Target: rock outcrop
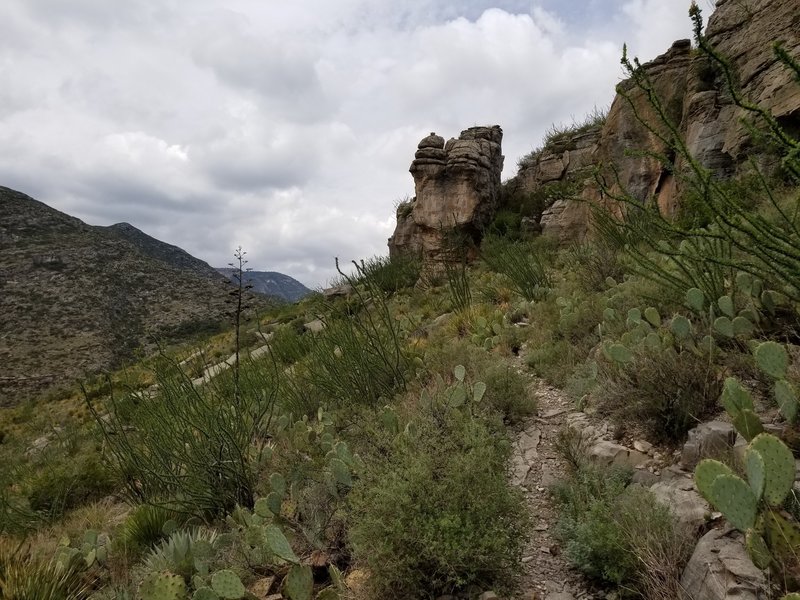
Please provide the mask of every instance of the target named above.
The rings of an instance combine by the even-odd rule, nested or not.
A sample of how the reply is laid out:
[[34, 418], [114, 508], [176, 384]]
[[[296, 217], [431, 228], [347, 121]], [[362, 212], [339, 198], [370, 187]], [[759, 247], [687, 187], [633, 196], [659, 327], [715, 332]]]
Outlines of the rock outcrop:
[[[557, 199], [541, 217], [542, 232], [563, 242], [583, 240], [589, 233], [589, 203], [612, 203], [613, 195], [626, 193], [640, 201], [657, 203], [663, 214], [676, 215], [682, 192], [681, 181], [654, 156], [659, 155], [672, 159], [671, 151], [655, 132], [642, 125], [637, 115], [656, 127], [658, 133], [667, 133], [650, 105], [645, 93], [628, 80], [621, 83], [604, 125], [581, 149], [581, 161], [598, 168], [610, 194], [604, 192], [592, 177], [569, 199]], [[747, 112], [734, 104], [725, 83], [721, 69], [702, 53], [693, 51], [689, 40], [679, 40], [664, 54], [644, 66], [667, 116], [676, 126], [691, 153], [699, 163], [717, 176], [726, 178], [747, 172], [750, 158], [755, 158], [761, 167], [769, 169], [777, 165], [777, 156], [767, 148], [758, 147], [746, 123]], [[800, 18], [795, 0], [757, 0], [748, 4], [729, 0], [719, 0], [706, 30], [706, 37], [719, 53], [728, 59], [738, 80], [744, 97], [770, 111], [783, 128], [794, 135], [800, 134], [800, 93], [790, 71], [776, 59], [772, 47], [773, 41], [780, 40], [791, 56], [800, 56]], [[521, 169], [518, 177], [526, 190], [535, 191], [548, 182], [563, 181], [574, 174], [572, 153], [555, 148], [545, 148], [539, 160]], [[675, 167], [678, 173], [688, 168], [678, 156]]]
[[452, 138], [445, 143], [444, 138], [432, 133], [421, 141], [410, 168], [415, 184], [415, 198], [408, 203], [401, 204], [397, 212], [397, 225], [394, 234], [389, 240], [390, 255], [409, 253], [420, 255], [427, 261], [441, 260], [444, 236], [455, 233], [477, 239], [494, 214], [500, 190], [500, 178], [504, 158], [501, 151], [502, 129], [496, 125], [489, 127], [473, 127], [462, 131], [458, 139]]

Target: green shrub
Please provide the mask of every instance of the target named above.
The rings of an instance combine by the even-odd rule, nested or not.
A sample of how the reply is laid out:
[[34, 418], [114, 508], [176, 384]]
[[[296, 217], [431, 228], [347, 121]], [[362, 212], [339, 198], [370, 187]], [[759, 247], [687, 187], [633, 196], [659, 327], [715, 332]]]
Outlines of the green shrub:
[[487, 387], [484, 399], [487, 404], [502, 414], [510, 423], [514, 423], [536, 412], [536, 400], [527, 391], [528, 379], [514, 368], [507, 365], [496, 365], [481, 373], [481, 378]]
[[352, 504], [350, 539], [356, 559], [364, 563], [370, 573], [369, 584], [372, 598], [431, 598], [476, 586], [480, 589], [508, 590], [513, 587], [527, 530], [527, 515], [521, 495], [509, 486], [505, 475], [511, 446], [497, 429], [461, 410], [449, 410], [432, 405], [420, 414], [413, 427], [396, 437], [384, 459], [366, 471], [349, 496]]
[[546, 265], [547, 257], [541, 255], [546, 253], [541, 246], [522, 242], [510, 242], [502, 238], [494, 237], [486, 237], [483, 242], [481, 249], [482, 257], [492, 270], [502, 274], [507, 278], [516, 292], [529, 301], [544, 299], [550, 293], [552, 286], [552, 281]]
[[0, 600], [83, 600], [90, 597], [91, 590], [88, 579], [84, 575], [85, 564], [82, 558], [76, 555], [64, 563], [53, 559], [47, 562], [37, 559], [27, 550], [16, 543], [0, 539]]
[[134, 551], [138, 549], [149, 548], [166, 537], [165, 526], [169, 521], [175, 519], [175, 513], [164, 507], [148, 505], [138, 505], [127, 517], [118, 536], [114, 539], [114, 543]]
[[168, 506], [183, 515], [205, 518], [226, 513], [236, 505], [253, 506], [254, 489], [263, 454], [266, 430], [273, 410], [277, 376], [272, 361], [244, 359], [238, 375], [234, 368], [219, 374], [200, 388], [172, 361], [163, 356], [154, 362], [154, 373], [158, 388], [157, 393], [136, 392], [130, 402], [119, 402], [113, 395], [107, 405], [108, 417], [103, 419], [93, 404], [89, 406], [105, 437], [114, 470], [125, 486], [126, 495], [133, 502]]
[[717, 401], [721, 391], [722, 381], [718, 369], [708, 357], [680, 348], [652, 349], [645, 346], [636, 350], [631, 361], [624, 364], [601, 363], [599, 378], [600, 382], [596, 394], [599, 409], [623, 426], [633, 420], [643, 423], [652, 439], [660, 441], [681, 441], [689, 430], [718, 409]]
[[72, 457], [68, 460], [48, 464], [30, 483], [28, 491], [28, 499], [31, 509], [44, 514], [51, 518], [57, 518], [67, 511], [114, 492], [116, 482], [112, 474], [100, 461], [97, 455], [89, 455]]
[[399, 256], [391, 257], [374, 257], [365, 261], [361, 261], [357, 279], [360, 282], [367, 278], [383, 292], [390, 295], [413, 286], [419, 278], [421, 270], [421, 261], [413, 255], [404, 254]]
[[558, 534], [564, 543], [566, 557], [588, 577], [636, 591], [648, 598], [676, 598], [680, 576], [691, 545], [686, 533], [676, 527], [667, 508], [657, 503], [650, 491], [638, 486], [627, 487], [629, 472], [602, 469], [584, 464], [566, 481], [555, 487], [555, 497], [559, 510]]

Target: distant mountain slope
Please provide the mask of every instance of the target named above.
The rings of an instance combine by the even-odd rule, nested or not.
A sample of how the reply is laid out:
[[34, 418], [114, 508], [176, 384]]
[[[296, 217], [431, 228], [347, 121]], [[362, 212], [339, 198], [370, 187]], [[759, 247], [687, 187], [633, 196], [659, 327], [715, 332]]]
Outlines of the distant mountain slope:
[[115, 367], [154, 340], [179, 341], [199, 332], [215, 330], [228, 319], [230, 288], [226, 279], [208, 265], [176, 247], [156, 240], [126, 223], [96, 228], [16, 191], [0, 186], [0, 405], [13, 403], [55, 385], [68, 384], [88, 373]]
[[[253, 286], [252, 291], [269, 296], [281, 298], [289, 302], [294, 302], [311, 293], [311, 290], [301, 283], [293, 278], [282, 273], [267, 271], [249, 271], [245, 279]], [[233, 281], [234, 268], [218, 268], [217, 271]]]

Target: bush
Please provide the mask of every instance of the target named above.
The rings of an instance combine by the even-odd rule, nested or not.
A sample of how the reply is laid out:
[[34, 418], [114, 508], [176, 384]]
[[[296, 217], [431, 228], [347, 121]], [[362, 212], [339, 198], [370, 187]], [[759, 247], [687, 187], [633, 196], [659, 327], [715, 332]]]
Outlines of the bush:
[[502, 365], [495, 365], [481, 374], [481, 378], [486, 384], [485, 402], [504, 416], [508, 422], [514, 423], [536, 412], [536, 401], [528, 392], [527, 387], [528, 381], [526, 377], [510, 366]]
[[111, 464], [124, 485], [127, 496], [132, 502], [167, 506], [184, 515], [206, 518], [227, 513], [236, 505], [253, 506], [254, 490], [268, 426], [274, 406], [276, 375], [272, 364], [245, 359], [238, 377], [234, 368], [219, 374], [201, 387], [196, 387], [179, 366], [165, 357], [155, 361], [154, 372], [158, 387], [158, 393], [138, 392], [128, 396], [129, 402], [119, 402], [113, 395], [108, 405], [108, 418], [102, 418], [94, 406], [89, 405], [98, 424], [102, 429], [112, 459]]
[[384, 460], [367, 471], [350, 494], [352, 506], [350, 538], [356, 559], [364, 563], [370, 573], [369, 586], [373, 598], [410, 598], [435, 597], [469, 588], [505, 590], [513, 587], [528, 526], [523, 499], [506, 481], [506, 471], [511, 445], [497, 431], [467, 412], [431, 406], [415, 421], [416, 431], [396, 436]]
[[488, 237], [484, 240], [481, 250], [482, 256], [491, 269], [507, 277], [515, 291], [528, 301], [544, 299], [549, 293], [552, 286], [551, 278], [545, 265], [545, 261], [540, 255], [542, 251], [541, 247], [521, 242], [509, 242], [501, 238]]
[[658, 441], [682, 441], [687, 431], [718, 409], [717, 400], [721, 394], [722, 380], [716, 366], [705, 356], [698, 356], [689, 350], [671, 348], [655, 350], [642, 346], [634, 353], [631, 361], [623, 365], [601, 363], [600, 378], [597, 395], [599, 409], [623, 426], [633, 419], [643, 424], [652, 438]]
[[165, 526], [169, 521], [175, 518], [175, 514], [168, 509], [162, 507], [147, 505], [139, 505], [129, 514], [122, 526], [119, 537], [114, 538], [114, 543], [135, 551], [141, 549], [151, 547], [166, 537]]
[[45, 514], [51, 518], [57, 518], [67, 511], [112, 493], [116, 487], [112, 473], [108, 471], [95, 455], [73, 457], [67, 461], [50, 465], [31, 481], [28, 492], [28, 500], [32, 510]]
[[421, 268], [421, 262], [416, 256], [406, 254], [393, 257], [374, 257], [360, 263], [357, 281], [368, 279], [383, 292], [390, 295], [402, 290], [414, 286], [420, 276]]
[[90, 597], [91, 590], [88, 579], [84, 575], [85, 564], [81, 556], [76, 556], [66, 564], [62, 564], [54, 559], [44, 562], [35, 558], [18, 544], [7, 540], [0, 540], [0, 600], [83, 600]]
[[636, 591], [648, 598], [677, 599], [681, 572], [692, 546], [688, 534], [675, 526], [667, 508], [657, 503], [650, 491], [638, 486], [627, 487], [629, 472], [617, 470], [606, 470], [582, 464], [571, 478], [555, 487], [555, 498], [560, 510], [558, 534], [565, 544], [565, 554], [576, 567], [588, 577]]

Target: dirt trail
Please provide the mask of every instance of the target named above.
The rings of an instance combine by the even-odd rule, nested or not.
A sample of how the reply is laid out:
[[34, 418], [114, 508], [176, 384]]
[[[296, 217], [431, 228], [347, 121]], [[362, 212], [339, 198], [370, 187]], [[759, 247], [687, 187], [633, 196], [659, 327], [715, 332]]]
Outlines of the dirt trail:
[[596, 597], [586, 590], [581, 575], [571, 568], [563, 554], [556, 535], [557, 512], [553, 504], [549, 488], [561, 477], [567, 467], [556, 450], [558, 434], [566, 426], [566, 416], [575, 410], [573, 404], [562, 391], [548, 386], [536, 379], [531, 386], [531, 392], [538, 405], [538, 415], [527, 419], [511, 433], [514, 444], [512, 463], [512, 483], [523, 490], [532, 519], [534, 529], [524, 553], [522, 562], [523, 578], [520, 600], [582, 600]]

